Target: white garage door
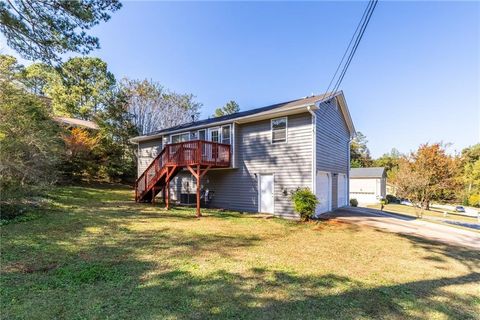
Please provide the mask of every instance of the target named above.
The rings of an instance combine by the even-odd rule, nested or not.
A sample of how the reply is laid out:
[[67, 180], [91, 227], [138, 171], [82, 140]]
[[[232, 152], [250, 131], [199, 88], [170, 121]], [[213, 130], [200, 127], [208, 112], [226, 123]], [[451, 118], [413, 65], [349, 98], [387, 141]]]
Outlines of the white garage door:
[[320, 202], [316, 208], [316, 215], [322, 214], [331, 210], [331, 183], [330, 174], [325, 172], [317, 172], [316, 183], [316, 194], [317, 198]]
[[338, 195], [337, 199], [338, 201], [338, 207], [342, 207], [347, 205], [347, 182], [346, 175], [344, 174], [339, 174], [338, 177], [338, 191], [337, 189]]

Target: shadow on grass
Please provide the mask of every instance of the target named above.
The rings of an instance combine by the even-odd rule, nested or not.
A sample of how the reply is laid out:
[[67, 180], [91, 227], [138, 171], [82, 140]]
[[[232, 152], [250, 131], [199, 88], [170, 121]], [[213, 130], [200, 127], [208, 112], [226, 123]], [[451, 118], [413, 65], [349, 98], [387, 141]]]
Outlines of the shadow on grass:
[[[423, 258], [429, 260], [441, 259], [447, 257], [452, 259], [460, 263], [466, 267], [472, 272], [480, 269], [480, 251], [472, 249], [466, 247], [450, 245], [420, 237], [409, 234], [397, 233], [400, 237], [407, 239], [416, 248], [422, 249], [429, 254]], [[387, 232], [382, 230], [376, 229], [380, 232]]]
[[[364, 217], [369, 214], [377, 218], [396, 218], [402, 220], [409, 221], [416, 220], [419, 218], [408, 215], [405, 215], [395, 212], [383, 210], [383, 211], [371, 208], [367, 208], [361, 207], [357, 208], [353, 207], [349, 207], [347, 211], [341, 208], [336, 210], [331, 213], [326, 215], [326, 217], [332, 217], [330, 218], [339, 217]], [[389, 215], [385, 215], [386, 212]]]
[[[144, 241], [140, 239], [110, 253], [110, 258], [96, 257], [94, 252], [88, 252], [90, 257], [74, 263], [67, 263], [52, 270], [38, 270], [28, 274], [18, 274], [3, 282], [9, 289], [3, 291], [3, 298], [8, 302], [4, 307], [4, 316], [11, 319], [24, 317], [51, 318], [63, 317], [67, 318], [84, 317], [88, 318], [197, 319], [298, 319], [326, 318], [331, 319], [385, 318], [406, 319], [426, 319], [433, 313], [451, 319], [474, 319], [476, 315], [474, 306], [478, 296], [452, 294], [443, 289], [452, 285], [476, 284], [480, 282], [480, 274], [475, 272], [455, 277], [431, 279], [373, 287], [346, 277], [330, 274], [319, 276], [300, 276], [292, 272], [286, 272], [268, 268], [252, 268], [240, 274], [224, 270], [203, 274], [187, 263], [173, 266], [169, 264], [169, 259], [156, 264], [138, 259], [130, 247], [145, 245]], [[237, 246], [237, 241], [230, 238], [213, 238], [209, 240], [196, 239], [194, 243], [201, 243], [199, 247], [187, 248], [188, 255], [204, 255], [210, 241], [219, 241], [223, 247], [228, 243]], [[162, 243], [168, 247], [177, 242], [175, 238]], [[113, 248], [99, 247], [98, 251], [104, 254]], [[186, 240], [179, 244], [188, 247], [196, 245]], [[15, 281], [23, 286], [23, 290], [13, 287]], [[246, 246], [250, 241], [242, 241]]]
[[[210, 271], [204, 271], [196, 261], [203, 259], [213, 264], [220, 259], [228, 264], [241, 264], [234, 251], [263, 244], [263, 238], [254, 236], [217, 234], [213, 233], [201, 234], [164, 225], [151, 230], [130, 229], [127, 222], [131, 219], [165, 218], [180, 221], [194, 218], [190, 216], [191, 210], [176, 209], [165, 213], [157, 208], [146, 208], [121, 204], [117, 207], [99, 204], [102, 194], [86, 189], [85, 193], [72, 191], [61, 194], [71, 200], [64, 205], [80, 205], [83, 200], [76, 197], [90, 196], [91, 209], [69, 208], [61, 215], [53, 215], [41, 224], [32, 223], [11, 227], [2, 243], [2, 275], [1, 279], [2, 315], [4, 319], [31, 318], [45, 319], [54, 318], [187, 319], [310, 319], [314, 318], [351, 319], [365, 318], [424, 319], [432, 314], [451, 319], [476, 319], [478, 310], [478, 296], [452, 293], [445, 288], [454, 285], [477, 285], [480, 281], [480, 258], [478, 252], [459, 247], [442, 244], [409, 235], [400, 235], [427, 254], [424, 259], [447, 265], [448, 259], [453, 259], [468, 267], [469, 273], [464, 275], [374, 286], [338, 274], [302, 275], [277, 269], [273, 266], [246, 268], [240, 272], [225, 269], [224, 263]], [[339, 224], [351, 231], [360, 230], [356, 225]], [[242, 218], [239, 214], [227, 213], [226, 218]], [[21, 232], [13, 233], [17, 227]]]

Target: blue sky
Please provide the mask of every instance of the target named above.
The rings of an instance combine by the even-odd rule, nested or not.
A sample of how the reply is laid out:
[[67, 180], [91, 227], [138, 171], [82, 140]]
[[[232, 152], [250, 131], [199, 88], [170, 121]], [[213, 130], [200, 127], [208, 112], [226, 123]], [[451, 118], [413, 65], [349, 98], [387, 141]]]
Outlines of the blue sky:
[[[123, 8], [112, 16], [110, 21], [95, 28], [92, 32], [100, 38], [102, 48], [91, 54], [106, 60], [116, 77], [146, 78], [158, 81], [171, 90], [195, 94], [199, 102], [203, 103], [202, 117], [208, 117], [215, 108], [230, 100], [236, 100], [243, 110], [298, 98], [325, 90], [364, 10], [367, 2], [244, 2], [240, 3], [212, 2], [197, 3], [187, 2], [125, 2]], [[480, 141], [480, 24], [480, 6], [478, 2], [380, 2], [342, 85], [356, 128], [367, 136], [372, 156], [378, 156], [394, 147], [404, 153], [417, 148], [420, 143], [441, 141], [453, 143], [451, 150], [457, 150]]]

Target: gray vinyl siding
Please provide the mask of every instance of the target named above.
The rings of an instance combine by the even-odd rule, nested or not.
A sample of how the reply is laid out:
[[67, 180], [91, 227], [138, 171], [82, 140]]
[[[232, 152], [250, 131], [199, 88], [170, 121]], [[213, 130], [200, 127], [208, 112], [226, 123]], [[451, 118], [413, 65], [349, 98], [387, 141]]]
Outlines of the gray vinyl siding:
[[[287, 142], [271, 144], [271, 119], [244, 124], [233, 124], [231, 133], [235, 132], [232, 150], [235, 155], [232, 159], [234, 168], [222, 169], [211, 169], [202, 180], [202, 186], [214, 192], [212, 207], [223, 208], [247, 212], [258, 212], [258, 180], [259, 174], [274, 174], [274, 211], [276, 215], [288, 217], [297, 217], [293, 210], [290, 195], [297, 187], [312, 187], [312, 151], [313, 137], [312, 118], [310, 113], [307, 112], [288, 116]], [[332, 199], [332, 209], [338, 208], [338, 173], [344, 173], [349, 182], [349, 140], [350, 134], [340, 109], [334, 100], [330, 103], [322, 103], [316, 112], [316, 137], [315, 141], [316, 155], [316, 171], [323, 171], [331, 173]], [[161, 139], [139, 143], [139, 154], [138, 171], [140, 175], [161, 150]], [[172, 182], [171, 189], [172, 200], [180, 200], [180, 193], [195, 193], [195, 181], [189, 172], [184, 170], [177, 175]]]
[[155, 158], [162, 150], [162, 138], [141, 142], [138, 145], [138, 153], [137, 155], [138, 159], [137, 171], [137, 175], [140, 176]]
[[296, 217], [291, 202], [290, 193], [298, 187], [311, 187], [312, 153], [312, 135], [311, 116], [308, 112], [300, 114], [288, 116], [287, 142], [271, 144], [271, 126], [270, 119], [236, 126], [236, 139], [235, 143], [238, 150], [238, 169], [211, 170], [207, 174], [205, 185], [211, 190], [215, 192], [211, 206], [249, 212], [258, 212], [258, 174], [274, 174], [274, 211], [276, 215], [288, 217]]
[[332, 99], [330, 103], [321, 103], [319, 109], [315, 111], [316, 115], [316, 165], [318, 171], [323, 171], [332, 173], [332, 208], [335, 209], [338, 207], [338, 178], [336, 174], [341, 173], [345, 173], [348, 181], [349, 177], [349, 144], [350, 134], [339, 106], [338, 107], [336, 99]]

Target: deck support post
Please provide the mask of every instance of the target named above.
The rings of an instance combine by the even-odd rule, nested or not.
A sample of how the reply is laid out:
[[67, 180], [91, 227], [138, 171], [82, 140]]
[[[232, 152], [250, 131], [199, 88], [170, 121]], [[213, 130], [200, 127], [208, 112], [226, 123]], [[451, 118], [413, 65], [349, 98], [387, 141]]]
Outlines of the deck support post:
[[170, 184], [169, 169], [167, 166], [166, 171], [166, 176], [165, 193], [165, 209], [168, 210], [170, 209]]
[[200, 208], [201, 200], [200, 190], [201, 184], [201, 179], [208, 171], [211, 167], [211, 165], [207, 166], [202, 172], [200, 165], [195, 165], [195, 169], [190, 165], [188, 165], [187, 168], [196, 179], [196, 217], [200, 217], [202, 216]]
[[200, 172], [200, 165], [197, 165], [197, 173], [196, 180], [197, 178], [196, 189], [196, 217], [201, 217], [200, 206], [200, 200], [201, 202], [200, 195], [200, 183], [201, 179]]

